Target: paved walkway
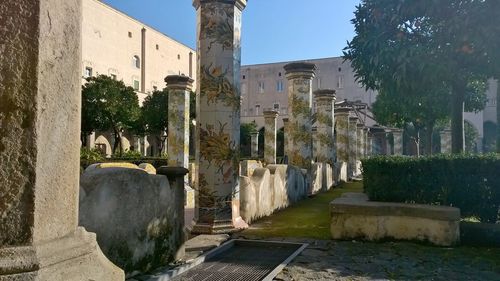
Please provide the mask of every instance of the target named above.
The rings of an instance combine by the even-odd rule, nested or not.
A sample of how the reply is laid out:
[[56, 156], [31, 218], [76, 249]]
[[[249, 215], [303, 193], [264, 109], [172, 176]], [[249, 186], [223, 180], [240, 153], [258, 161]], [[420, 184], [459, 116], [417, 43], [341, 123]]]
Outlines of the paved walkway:
[[304, 201], [294, 206], [253, 224], [250, 229], [234, 235], [234, 237], [309, 243], [309, 247], [282, 271], [274, 280], [293, 281], [312, 280], [316, 281], [325, 280], [443, 280], [500, 280], [500, 248], [477, 248], [469, 247], [443, 248], [403, 242], [367, 243], [356, 241], [330, 241], [328, 203], [342, 193], [360, 191], [362, 187], [360, 183], [346, 185], [340, 188]]

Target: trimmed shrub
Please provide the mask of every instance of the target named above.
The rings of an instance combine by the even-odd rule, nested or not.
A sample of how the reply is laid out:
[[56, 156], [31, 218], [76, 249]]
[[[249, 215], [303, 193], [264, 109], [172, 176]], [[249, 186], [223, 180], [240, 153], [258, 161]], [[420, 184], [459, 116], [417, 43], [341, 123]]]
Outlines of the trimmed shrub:
[[168, 159], [164, 158], [156, 157], [134, 158], [131, 158], [117, 157], [115, 158], [105, 158], [101, 160], [91, 161], [92, 160], [82, 159], [80, 161], [80, 165], [83, 170], [87, 168], [89, 166], [96, 163], [122, 162], [126, 162], [138, 165], [142, 163], [146, 163], [150, 164], [156, 168], [156, 169], [162, 166], [168, 166]]
[[364, 189], [371, 200], [387, 202], [399, 202], [454, 206], [460, 208], [462, 217], [477, 217], [483, 222], [495, 223], [499, 219], [500, 195], [500, 156], [492, 154], [476, 156], [464, 155], [441, 155], [429, 157], [394, 157], [380, 156], [362, 160], [363, 166]]

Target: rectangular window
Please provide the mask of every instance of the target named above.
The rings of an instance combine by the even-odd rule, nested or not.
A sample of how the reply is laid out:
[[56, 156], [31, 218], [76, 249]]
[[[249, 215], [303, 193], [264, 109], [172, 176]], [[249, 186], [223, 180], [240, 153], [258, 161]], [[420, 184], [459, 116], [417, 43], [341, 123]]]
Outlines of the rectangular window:
[[284, 85], [283, 80], [278, 80], [277, 83], [277, 88], [276, 86], [277, 92], [283, 92], [284, 90]]
[[259, 93], [262, 93], [260, 94], [264, 93], [265, 87], [265, 85], [263, 81], [259, 81], [261, 82], [258, 82], [258, 89]]
[[280, 109], [280, 104], [278, 103], [274, 103], [273, 105], [273, 109], [279, 111]]
[[260, 113], [260, 105], [255, 105], [255, 115], [259, 115]]
[[344, 88], [344, 77], [343, 75], [339, 75], [338, 78], [337, 84], [337, 88], [342, 89]]
[[93, 71], [94, 70], [90, 67], [86, 67], [85, 70], [84, 77], [87, 78], [92, 77]]
[[140, 86], [140, 82], [138, 80], [134, 80], [133, 82], [133, 86], [134, 90], [138, 91]]

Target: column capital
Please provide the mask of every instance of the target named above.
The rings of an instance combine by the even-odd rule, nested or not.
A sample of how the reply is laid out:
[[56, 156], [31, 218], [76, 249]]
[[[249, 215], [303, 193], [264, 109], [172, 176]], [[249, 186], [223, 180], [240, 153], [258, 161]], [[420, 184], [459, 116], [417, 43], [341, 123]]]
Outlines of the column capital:
[[254, 131], [256, 132], [251, 132], [250, 135], [253, 136], [257, 136], [258, 137], [260, 133], [258, 132], [260, 131]]
[[296, 62], [292, 63], [289, 63], [284, 66], [285, 74], [288, 79], [291, 79], [299, 77], [303, 77], [309, 79], [311, 79], [315, 77], [315, 70], [317, 69], [316, 65], [312, 63], [302, 62]]
[[166, 82], [168, 90], [169, 89], [176, 90], [180, 90], [191, 91], [192, 89], [194, 80], [189, 77], [182, 75], [169, 75], [163, 80]]
[[325, 99], [323, 100], [331, 101], [335, 101], [336, 99], [336, 92], [335, 90], [327, 89], [318, 89], [320, 90], [316, 90], [313, 94], [315, 98], [315, 99], [320, 100]]
[[230, 4], [235, 6], [242, 11], [244, 10], [247, 4], [247, 0], [193, 0], [193, 6], [197, 11], [201, 5], [201, 4], [208, 3], [218, 3], [216, 2], [223, 4]]
[[357, 126], [358, 129], [363, 129], [365, 127], [363, 123], [358, 123]]
[[279, 112], [275, 110], [266, 110], [263, 112], [264, 118], [277, 118], [279, 116]]
[[334, 109], [334, 114], [337, 115], [349, 115], [350, 111], [351, 113], [351, 108], [347, 107], [338, 107]]

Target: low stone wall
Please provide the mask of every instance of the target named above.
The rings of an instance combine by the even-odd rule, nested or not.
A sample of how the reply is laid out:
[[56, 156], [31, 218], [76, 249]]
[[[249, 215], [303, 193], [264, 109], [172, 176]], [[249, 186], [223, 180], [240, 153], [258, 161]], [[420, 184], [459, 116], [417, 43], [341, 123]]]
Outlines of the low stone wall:
[[275, 211], [286, 207], [305, 198], [308, 193], [306, 182], [306, 174], [300, 169], [294, 166], [282, 165], [269, 165], [265, 168], [257, 167], [252, 167], [251, 172], [244, 170], [246, 175], [240, 176], [240, 213], [245, 222], [250, 223], [259, 218], [271, 215]]
[[353, 194], [347, 193], [341, 198], [335, 200], [330, 203], [331, 223], [331, 233], [333, 239], [365, 239], [370, 241], [383, 239], [412, 240], [427, 241], [434, 244], [442, 246], [450, 246], [458, 243], [460, 238], [460, 230], [459, 226], [460, 218], [460, 209], [449, 207], [394, 203], [370, 202], [364, 193]]
[[184, 190], [170, 183], [166, 176], [149, 174], [144, 170], [136, 168], [91, 168], [81, 176], [80, 187], [79, 223], [88, 230], [96, 233], [98, 243], [106, 256], [113, 262], [128, 272], [135, 270], [145, 271], [168, 262], [182, 254], [184, 216], [183, 209], [183, 203]]
[[334, 170], [330, 164], [326, 163], [314, 163], [312, 166], [311, 180], [312, 179], [311, 189], [308, 194], [316, 194], [321, 192], [325, 192], [329, 190], [333, 187], [334, 183]]

